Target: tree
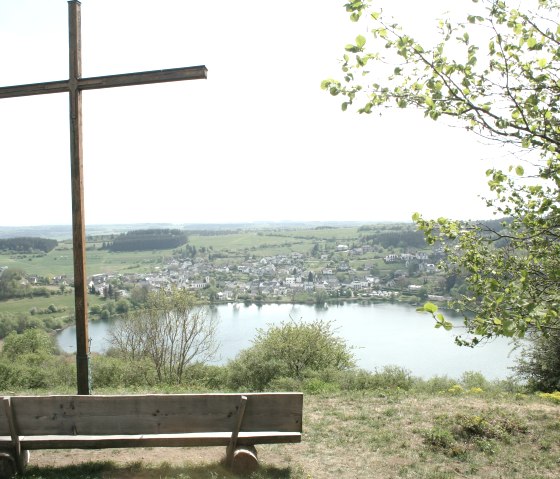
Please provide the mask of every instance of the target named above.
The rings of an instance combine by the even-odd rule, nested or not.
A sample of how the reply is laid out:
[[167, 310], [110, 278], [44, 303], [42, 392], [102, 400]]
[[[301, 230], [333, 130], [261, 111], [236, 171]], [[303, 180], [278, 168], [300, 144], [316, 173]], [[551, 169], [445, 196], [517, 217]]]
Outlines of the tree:
[[537, 334], [522, 352], [514, 369], [518, 375], [526, 381], [530, 389], [540, 391], [551, 392], [560, 390], [560, 335], [553, 333], [545, 336]]
[[[358, 35], [354, 44], [347, 45], [342, 67], [344, 80], [326, 79], [321, 86], [332, 94], [344, 96], [343, 110], [356, 105], [360, 113], [370, 113], [377, 107], [419, 108], [431, 120], [446, 118], [486, 138], [504, 144], [523, 164], [487, 170], [490, 195], [486, 202], [500, 221], [492, 223], [460, 222], [443, 218], [427, 220], [417, 213], [412, 217], [431, 244], [441, 243], [447, 256], [442, 266], [446, 275], [464, 278], [467, 291], [454, 302], [454, 307], [464, 313], [467, 331], [474, 335], [467, 339], [457, 338], [460, 344], [475, 344], [483, 338], [502, 336], [522, 339], [529, 331], [543, 336], [559, 328], [560, 301], [560, 81], [560, 30], [558, 18], [559, 0], [529, 0], [517, 3], [519, 10], [502, 0], [474, 0], [473, 11], [462, 24], [443, 19], [439, 24], [440, 41], [433, 47], [423, 46], [394, 23], [371, 9], [370, 1], [353, 1], [345, 5], [353, 21], [369, 20], [369, 36]], [[424, 309], [432, 313], [437, 321], [436, 326], [451, 327], [434, 305], [427, 304]]]
[[159, 382], [180, 383], [187, 367], [194, 362], [203, 362], [212, 358], [217, 351], [216, 336], [216, 319], [208, 313], [207, 308], [196, 303], [195, 298], [187, 291], [174, 288], [169, 291], [161, 289], [148, 294], [144, 309], [129, 313], [116, 323], [110, 334], [110, 342], [114, 351], [133, 361], [148, 359], [153, 363]]
[[6, 336], [2, 350], [2, 356], [13, 361], [20, 360], [22, 356], [31, 354], [45, 356], [55, 354], [58, 350], [54, 337], [43, 330], [34, 328], [27, 330], [20, 334], [12, 332]]
[[314, 244], [311, 250], [311, 255], [314, 257], [319, 256], [320, 251], [320, 247], [318, 243], [314, 243]]
[[9, 268], [0, 273], [0, 299], [8, 299], [16, 297], [24, 297], [29, 291], [29, 286], [25, 280], [25, 274], [19, 269], [13, 268]]
[[309, 323], [297, 322], [292, 320], [276, 326], [270, 326], [267, 330], [259, 329], [253, 341], [253, 346], [241, 352], [229, 365], [231, 380], [234, 387], [248, 387], [255, 390], [262, 390], [267, 388], [274, 379], [285, 377], [301, 380], [309, 373], [331, 369], [336, 370], [345, 370], [354, 366], [353, 356], [345, 341], [337, 336], [330, 322], [318, 320]]
[[130, 308], [130, 302], [125, 298], [120, 298], [116, 303], [115, 308], [115, 312], [118, 314], [124, 314], [128, 312]]

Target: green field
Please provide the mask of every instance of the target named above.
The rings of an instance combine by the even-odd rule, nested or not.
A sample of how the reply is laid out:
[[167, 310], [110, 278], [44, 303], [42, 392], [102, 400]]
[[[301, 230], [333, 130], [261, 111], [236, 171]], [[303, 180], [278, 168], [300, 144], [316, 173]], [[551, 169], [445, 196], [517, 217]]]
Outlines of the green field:
[[[73, 290], [70, 288], [66, 294], [54, 294], [49, 297], [38, 297], [6, 300], [1, 302], [0, 311], [4, 313], [10, 313], [14, 314], [21, 313], [28, 313], [33, 308], [37, 308], [38, 310], [47, 309], [50, 305], [54, 305], [57, 309], [62, 308], [66, 310], [48, 314], [41, 315], [38, 317], [49, 317], [53, 318], [60, 317], [65, 317], [74, 313], [74, 299]], [[95, 295], [88, 295], [88, 306], [92, 306], [96, 304], [103, 304], [103, 300], [99, 297]]]
[[[173, 250], [168, 250], [133, 252], [121, 252], [115, 253], [104, 250], [87, 249], [86, 262], [87, 275], [102, 273], [147, 272], [157, 265], [162, 263], [162, 259], [171, 256]], [[29, 274], [34, 274], [40, 276], [52, 276], [64, 275], [73, 276], [73, 262], [72, 251], [69, 244], [63, 243], [46, 255], [24, 254], [0, 254], [0, 265], [20, 269]]]
[[[198, 249], [205, 248], [213, 253], [220, 253], [227, 257], [242, 258], [247, 255], [260, 257], [287, 254], [294, 252], [309, 253], [316, 243], [322, 244], [329, 242], [334, 245], [344, 242], [349, 243], [355, 242], [359, 236], [358, 228], [349, 228], [323, 229], [267, 230], [243, 231], [226, 234], [217, 233], [211, 235], [190, 233], [188, 243]], [[100, 249], [101, 242], [93, 238], [87, 245], [87, 275], [102, 273], [126, 273], [147, 272], [164, 263], [166, 258], [172, 256], [174, 250], [164, 250], [129, 252], [112, 252]], [[0, 253], [0, 265], [20, 269], [27, 273], [42, 276], [73, 275], [71, 241], [65, 241], [47, 254], [14, 254]]]

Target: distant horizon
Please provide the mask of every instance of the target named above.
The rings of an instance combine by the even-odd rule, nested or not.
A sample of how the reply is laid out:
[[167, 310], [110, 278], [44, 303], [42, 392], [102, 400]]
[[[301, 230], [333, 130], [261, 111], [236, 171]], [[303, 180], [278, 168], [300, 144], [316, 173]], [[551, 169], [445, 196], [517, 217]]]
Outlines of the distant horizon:
[[[226, 223], [169, 223], [165, 222], [155, 223], [114, 223], [86, 224], [86, 236], [95, 236], [113, 234], [119, 234], [137, 229], [173, 228], [189, 230], [207, 230], [250, 229], [285, 228], [315, 228], [323, 226], [328, 227], [340, 227], [359, 226], [371, 224], [412, 224], [412, 222], [396, 221], [339, 221], [335, 220], [329, 221], [287, 221], [280, 221], [230, 222]], [[48, 237], [52, 239], [63, 240], [72, 239], [72, 225], [68, 224], [48, 225], [0, 226], [0, 239], [29, 236], [36, 237]]]

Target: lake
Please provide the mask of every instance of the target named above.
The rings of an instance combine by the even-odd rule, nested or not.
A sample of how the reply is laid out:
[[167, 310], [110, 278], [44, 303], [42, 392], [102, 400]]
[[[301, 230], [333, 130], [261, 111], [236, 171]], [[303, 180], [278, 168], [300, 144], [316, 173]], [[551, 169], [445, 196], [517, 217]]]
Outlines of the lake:
[[[397, 365], [410, 370], [414, 375], [426, 378], [445, 375], [458, 379], [465, 371], [479, 371], [488, 379], [503, 379], [511, 374], [510, 367], [514, 365], [516, 354], [510, 352], [512, 348], [508, 339], [501, 338], [475, 348], [457, 347], [452, 338], [461, 332], [462, 318], [448, 312], [445, 316], [457, 326], [450, 332], [434, 328], [434, 321], [428, 314], [416, 312], [413, 306], [402, 304], [381, 303], [371, 304], [349, 302], [324, 308], [308, 305], [276, 304], [256, 305], [230, 304], [211, 307], [211, 314], [217, 315], [219, 321], [218, 334], [221, 349], [215, 364], [223, 364], [235, 357], [239, 351], [250, 346], [257, 328], [266, 328], [268, 324], [276, 324], [290, 320], [312, 321], [318, 318], [331, 321], [337, 329], [337, 334], [353, 347], [358, 367], [373, 370], [388, 365]], [[92, 352], [104, 352], [108, 345], [105, 337], [113, 321], [98, 320], [88, 323]], [[75, 352], [75, 327], [70, 327], [58, 333], [58, 343], [63, 351]]]

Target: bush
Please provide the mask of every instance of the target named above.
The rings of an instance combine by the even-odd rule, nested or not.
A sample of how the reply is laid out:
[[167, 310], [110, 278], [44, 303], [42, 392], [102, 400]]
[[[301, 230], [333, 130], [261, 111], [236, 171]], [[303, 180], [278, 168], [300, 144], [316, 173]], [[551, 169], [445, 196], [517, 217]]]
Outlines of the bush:
[[420, 391], [432, 394], [447, 391], [456, 384], [456, 381], [446, 376], [436, 376], [426, 380], [418, 380], [414, 388]]
[[355, 390], [394, 390], [398, 389], [405, 390], [410, 390], [415, 383], [415, 380], [409, 371], [403, 368], [396, 366], [385, 366], [383, 369], [371, 372], [363, 370], [359, 370], [345, 371], [339, 374], [336, 381], [341, 389], [350, 391]]
[[130, 308], [130, 303], [127, 299], [123, 298], [119, 300], [118, 300], [115, 307], [115, 312], [118, 314], [124, 314], [128, 312]]
[[113, 356], [94, 355], [91, 359], [92, 383], [92, 388], [110, 388], [151, 386], [156, 384], [156, 373], [154, 368], [150, 361], [146, 359], [132, 361]]
[[42, 329], [29, 329], [20, 334], [12, 332], [5, 338], [1, 356], [14, 361], [20, 361], [22, 356], [28, 354], [36, 354], [44, 356], [52, 355], [58, 351], [55, 339], [43, 330]]
[[190, 389], [214, 390], [223, 389], [227, 382], [227, 367], [223, 366], [210, 365], [202, 363], [195, 363], [187, 367], [182, 382]]
[[231, 387], [235, 389], [242, 387], [249, 388], [253, 390], [263, 390], [269, 388], [273, 381], [282, 378], [292, 378], [300, 381], [318, 371], [333, 370], [344, 371], [354, 366], [353, 357], [349, 347], [342, 339], [336, 336], [331, 323], [319, 320], [309, 323], [291, 321], [275, 326], [271, 326], [267, 331], [259, 329], [253, 342], [253, 346], [243, 351], [232, 361], [228, 365], [228, 381]]
[[464, 388], [468, 390], [476, 389], [489, 390], [490, 384], [485, 378], [483, 374], [479, 372], [469, 371], [465, 371], [461, 377], [461, 383]]
[[560, 389], [560, 335], [556, 334], [548, 336], [539, 336], [532, 338], [528, 346], [523, 349], [515, 368], [516, 373], [523, 379], [527, 381], [527, 385], [531, 390], [538, 391], [551, 392]]

